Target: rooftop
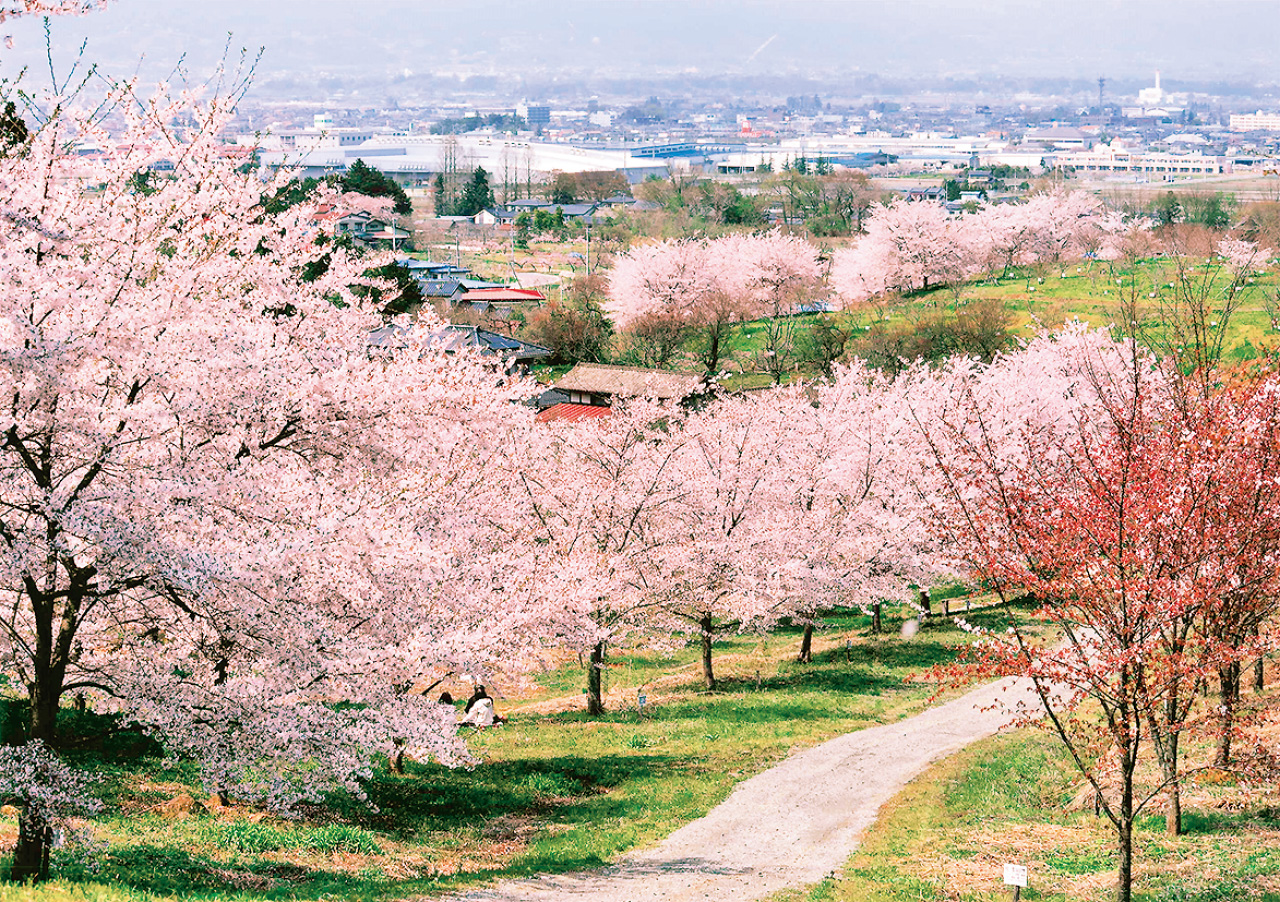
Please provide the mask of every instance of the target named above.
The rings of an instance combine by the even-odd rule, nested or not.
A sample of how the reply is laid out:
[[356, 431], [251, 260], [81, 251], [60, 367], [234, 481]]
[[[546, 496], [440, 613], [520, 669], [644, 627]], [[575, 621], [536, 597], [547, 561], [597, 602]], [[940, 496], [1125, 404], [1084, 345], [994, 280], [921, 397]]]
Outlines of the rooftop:
[[702, 375], [641, 368], [588, 363], [580, 363], [555, 383], [555, 388], [565, 391], [575, 391], [631, 397], [643, 397], [659, 399], [681, 399], [696, 392], [704, 382]]
[[571, 422], [589, 419], [596, 419], [610, 416], [611, 408], [603, 406], [569, 403], [559, 403], [538, 413], [534, 419], [538, 422]]

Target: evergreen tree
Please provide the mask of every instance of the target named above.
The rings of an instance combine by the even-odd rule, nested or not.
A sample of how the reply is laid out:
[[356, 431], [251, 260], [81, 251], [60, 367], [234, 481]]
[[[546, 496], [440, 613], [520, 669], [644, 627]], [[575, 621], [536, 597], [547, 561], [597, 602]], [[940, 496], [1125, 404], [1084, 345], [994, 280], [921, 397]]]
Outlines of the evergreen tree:
[[464, 190], [456, 211], [457, 215], [473, 216], [485, 209], [493, 207], [495, 203], [493, 193], [489, 184], [487, 174], [482, 167], [477, 167], [473, 174], [472, 178]]
[[263, 207], [268, 214], [276, 215], [298, 204], [307, 202], [320, 184], [319, 180], [312, 177], [299, 179], [295, 178], [291, 180], [283, 187], [274, 193], [263, 198]]
[[5, 150], [10, 150], [25, 144], [30, 136], [26, 123], [18, 112], [15, 104], [12, 100], [4, 101], [3, 108], [0, 112], [0, 146]]
[[394, 201], [393, 211], [399, 215], [408, 215], [412, 213], [412, 204], [404, 189], [391, 178], [375, 168], [369, 166], [360, 159], [356, 159], [348, 168], [347, 172], [338, 181], [343, 190], [375, 197], [391, 197]]
[[445, 177], [443, 173], [438, 173], [435, 178], [433, 187], [434, 201], [434, 211], [436, 216], [445, 216], [452, 215], [452, 205], [448, 197]]

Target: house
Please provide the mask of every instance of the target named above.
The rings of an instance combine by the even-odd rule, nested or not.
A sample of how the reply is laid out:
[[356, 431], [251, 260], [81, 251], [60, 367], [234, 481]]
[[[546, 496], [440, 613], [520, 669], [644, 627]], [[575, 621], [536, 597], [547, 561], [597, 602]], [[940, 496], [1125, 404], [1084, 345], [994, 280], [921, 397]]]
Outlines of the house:
[[472, 278], [462, 277], [459, 280], [464, 290], [468, 292], [489, 289], [507, 288], [507, 286], [500, 283]]
[[553, 389], [567, 396], [567, 403], [597, 406], [610, 406], [615, 398], [637, 397], [665, 401], [681, 401], [702, 390], [706, 382], [701, 375], [643, 368], [587, 363], [580, 363], [553, 384]]
[[599, 208], [599, 204], [591, 203], [584, 204], [572, 204], [556, 205], [552, 212], [558, 210], [562, 212], [565, 219], [576, 219], [595, 222], [594, 215]]
[[473, 217], [473, 221], [476, 225], [487, 226], [512, 226], [519, 212], [509, 208], [496, 207], [482, 210]]
[[478, 312], [489, 313], [500, 319], [509, 318], [510, 312], [528, 305], [538, 306], [545, 302], [545, 296], [536, 290], [498, 286], [491, 283], [477, 283], [478, 287], [469, 288], [467, 279], [462, 281], [465, 290], [454, 302], [457, 307], [470, 308]]
[[440, 263], [401, 256], [394, 261], [408, 270], [414, 278], [428, 278], [459, 277], [469, 275], [471, 269], [450, 263]]
[[386, 244], [393, 248], [403, 244], [413, 236], [411, 231], [390, 223], [386, 223], [376, 219], [370, 219], [363, 234], [356, 236], [367, 244], [375, 245]]
[[443, 303], [452, 307], [466, 290], [469, 284], [478, 287], [490, 285], [465, 278], [472, 273], [468, 268], [449, 263], [441, 263], [405, 257], [395, 259], [395, 263], [405, 268], [418, 285], [424, 299], [429, 303]]
[[[369, 334], [368, 341], [370, 348], [407, 349], [415, 338], [425, 346], [438, 348], [449, 354], [468, 349], [477, 350], [482, 356], [500, 358], [505, 373], [524, 370], [535, 361], [548, 357], [553, 353], [550, 349], [474, 326], [445, 324], [434, 327], [390, 323]], [[431, 329], [416, 336], [413, 330]]]
[[930, 186], [905, 189], [903, 193], [905, 200], [909, 202], [925, 201], [929, 202], [942, 203], [946, 201], [946, 193], [945, 189], [939, 186]]
[[312, 220], [330, 227], [337, 236], [347, 235], [359, 243], [370, 246], [385, 243], [394, 247], [405, 242], [412, 237], [411, 231], [373, 217], [368, 211], [350, 211], [333, 204], [326, 203], [318, 206], [313, 214]]
[[432, 303], [441, 303], [449, 307], [454, 306], [466, 290], [459, 279], [451, 277], [435, 278], [416, 279], [425, 301]]
[[336, 235], [348, 234], [354, 236], [362, 236], [370, 227], [374, 220], [371, 214], [366, 211], [351, 211], [341, 208], [334, 204], [325, 203], [317, 206], [312, 216], [312, 220], [330, 227]]

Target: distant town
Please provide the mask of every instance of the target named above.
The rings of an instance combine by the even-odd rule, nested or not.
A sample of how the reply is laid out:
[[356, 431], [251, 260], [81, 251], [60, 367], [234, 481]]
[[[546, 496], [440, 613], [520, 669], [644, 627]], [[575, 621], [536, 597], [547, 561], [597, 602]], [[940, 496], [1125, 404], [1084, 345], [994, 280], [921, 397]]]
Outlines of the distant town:
[[524, 100], [473, 106], [453, 104], [417, 109], [306, 109], [302, 106], [245, 108], [239, 143], [260, 148], [267, 163], [297, 166], [311, 177], [343, 171], [351, 160], [362, 159], [408, 188], [427, 187], [440, 171], [459, 164], [484, 168], [500, 194], [517, 195], [516, 186], [560, 172], [613, 171], [632, 184], [681, 171], [730, 180], [801, 166], [861, 169], [872, 175], [943, 174], [954, 170], [1011, 167], [1036, 175], [1052, 174], [1086, 183], [1153, 184], [1248, 173], [1275, 175], [1280, 167], [1280, 109], [1253, 109], [1251, 97], [1223, 97], [1167, 89], [1156, 71], [1149, 86], [1127, 96], [1113, 95], [1102, 77], [1092, 104], [1071, 106], [1068, 97], [1012, 95], [1001, 101], [928, 94], [862, 102], [834, 102], [818, 94], [792, 95], [777, 103], [696, 102], [678, 97], [651, 96], [605, 102], [593, 97], [569, 104]]

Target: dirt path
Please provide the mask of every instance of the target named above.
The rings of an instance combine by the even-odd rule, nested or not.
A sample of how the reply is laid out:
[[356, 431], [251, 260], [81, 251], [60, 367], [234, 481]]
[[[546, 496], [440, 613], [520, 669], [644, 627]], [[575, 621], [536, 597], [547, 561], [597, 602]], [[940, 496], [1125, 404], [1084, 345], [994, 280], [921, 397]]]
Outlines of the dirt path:
[[1033, 695], [1020, 683], [1005, 679], [899, 722], [847, 734], [792, 756], [780, 764], [738, 785], [728, 799], [701, 819], [685, 825], [655, 847], [630, 854], [613, 865], [597, 871], [511, 881], [449, 897], [454, 902], [544, 902], [585, 899], [595, 902], [630, 902], [704, 900], [739, 902], [761, 899], [784, 888], [813, 884], [841, 867], [858, 845], [862, 832], [872, 824], [880, 807], [932, 762], [998, 730], [1011, 720], [1010, 709], [1019, 701], [1031, 702]]

